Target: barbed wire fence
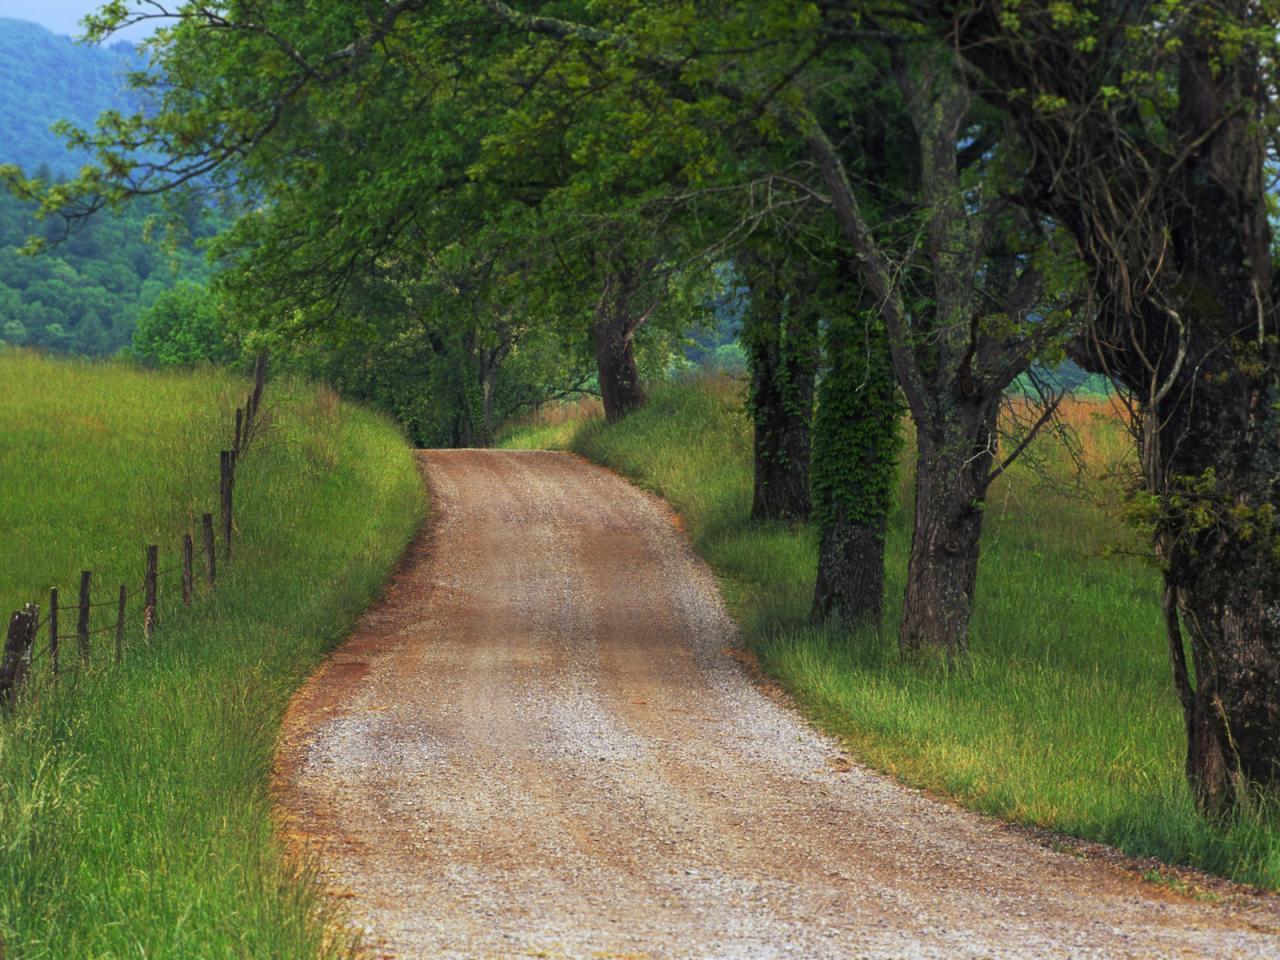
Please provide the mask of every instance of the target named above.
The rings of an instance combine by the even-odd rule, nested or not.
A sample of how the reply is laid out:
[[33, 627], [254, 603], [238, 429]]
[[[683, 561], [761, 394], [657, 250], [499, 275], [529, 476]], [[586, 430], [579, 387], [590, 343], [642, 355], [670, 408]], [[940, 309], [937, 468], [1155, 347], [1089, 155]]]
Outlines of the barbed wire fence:
[[[183, 535], [180, 560], [161, 568], [159, 564], [159, 544], [146, 544], [144, 550], [144, 573], [141, 582], [120, 584], [108, 599], [93, 600], [95, 581], [92, 571], [81, 572], [77, 602], [66, 606], [57, 587], [51, 589], [44, 613], [36, 602], [28, 603], [11, 615], [0, 665], [0, 710], [12, 710], [37, 667], [48, 663], [48, 674], [55, 678], [72, 666], [66, 662], [64, 643], [74, 642], [78, 666], [88, 667], [94, 659], [94, 637], [111, 634], [111, 662], [123, 662], [127, 626], [141, 624], [143, 637], [149, 639], [160, 627], [160, 598], [172, 594], [160, 588], [179, 586], [182, 605], [191, 606], [197, 595], [197, 552], [193, 534], [188, 532]], [[267, 371], [267, 354], [260, 354], [254, 364], [253, 385], [243, 405], [235, 410], [232, 445], [219, 453], [218, 526], [212, 513], [203, 513], [200, 525], [200, 573], [206, 595], [215, 589], [220, 562], [224, 568], [232, 561], [234, 493], [236, 472], [253, 442], [259, 438], [263, 425], [261, 406]], [[115, 617], [103, 625], [92, 627], [94, 610], [114, 607]], [[62, 632], [69, 626], [72, 614], [75, 618], [74, 632]]]

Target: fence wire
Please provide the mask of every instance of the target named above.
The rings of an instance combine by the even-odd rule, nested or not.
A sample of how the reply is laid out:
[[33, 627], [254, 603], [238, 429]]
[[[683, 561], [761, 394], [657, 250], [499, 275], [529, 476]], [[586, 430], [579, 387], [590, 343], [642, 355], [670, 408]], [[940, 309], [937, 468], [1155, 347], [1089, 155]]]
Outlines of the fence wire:
[[[145, 597], [148, 577], [138, 584], [123, 584], [126, 594], [123, 618], [119, 613], [108, 623], [89, 630], [82, 635], [80, 631], [48, 637], [49, 614], [38, 609], [31, 629], [32, 644], [21, 654], [29, 668], [44, 659], [51, 659], [54, 642], [62, 654], [63, 645], [100, 635], [145, 623], [147, 608]], [[243, 417], [239, 442], [230, 448], [236, 451], [230, 481], [234, 486], [235, 476], [253, 442], [266, 433], [277, 408], [275, 404], [264, 406], [261, 395], [265, 376], [266, 358], [264, 353], [255, 364], [254, 387], [244, 405], [236, 413]], [[58, 616], [68, 616], [86, 609], [93, 610], [109, 607], [120, 609], [119, 595], [106, 600], [90, 601], [81, 606], [78, 597], [74, 603], [63, 603], [59, 590]], [[200, 533], [192, 534], [193, 554], [191, 570], [193, 586], [200, 582], [206, 582], [207, 572], [197, 556], [203, 552]], [[181, 572], [185, 581], [186, 559], [156, 571], [154, 584], [158, 594], [162, 579]], [[77, 648], [70, 648], [65, 669], [80, 666]], [[3, 666], [7, 668], [11, 662], [6, 649]], [[0, 693], [11, 698], [15, 692], [11, 689]], [[204, 594], [198, 590], [193, 590], [193, 597]], [[42, 643], [38, 641], [43, 629], [45, 639]]]

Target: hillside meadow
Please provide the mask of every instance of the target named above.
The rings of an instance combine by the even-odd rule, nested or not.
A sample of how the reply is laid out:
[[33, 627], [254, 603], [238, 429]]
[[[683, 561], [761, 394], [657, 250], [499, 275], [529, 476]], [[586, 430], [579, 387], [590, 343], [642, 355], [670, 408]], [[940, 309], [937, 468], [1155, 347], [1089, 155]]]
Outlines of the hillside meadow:
[[[237, 474], [235, 562], [220, 570], [217, 590], [183, 610], [174, 577], [161, 580], [161, 627], [149, 642], [132, 626], [121, 667], [111, 666], [101, 644], [89, 669], [69, 669], [55, 685], [38, 659], [36, 680], [13, 716], [0, 723], [0, 955], [30, 958], [103, 957], [302, 957], [345, 955], [348, 947], [302, 866], [286, 858], [275, 835], [268, 784], [278, 725], [290, 695], [371, 600], [424, 516], [425, 504], [416, 464], [400, 432], [381, 417], [340, 402], [329, 389], [295, 382], [269, 382], [264, 403], [267, 425]], [[0, 356], [0, 498], [0, 598], [6, 613], [28, 599], [44, 605], [51, 584], [74, 596], [80, 569], [91, 569], [108, 588], [141, 579], [144, 543], [160, 543], [162, 568], [177, 560], [181, 534], [216, 503], [218, 449], [228, 444], [232, 412], [248, 382], [220, 371], [155, 374], [125, 364], [74, 362], [9, 350]]]
[[[741, 386], [731, 380], [700, 378], [660, 386], [644, 409], [609, 428], [593, 403], [551, 409], [506, 431], [506, 446], [568, 449], [611, 468], [667, 499], [681, 515], [694, 544], [714, 569], [749, 649], [818, 725], [842, 739], [856, 758], [908, 782], [1009, 820], [1113, 845], [1130, 854], [1197, 867], [1265, 888], [1280, 889], [1280, 818], [1275, 811], [1248, 809], [1233, 822], [1219, 827], [1197, 815], [1182, 770], [1185, 740], [1171, 678], [1159, 607], [1159, 577], [1139, 536], [1120, 519], [1132, 445], [1117, 411], [1105, 397], [1075, 401], [1063, 410], [1071, 433], [1033, 446], [1033, 455], [996, 482], [989, 497], [969, 663], [953, 671], [903, 663], [896, 650], [910, 528], [910, 441], [900, 471], [900, 490], [888, 537], [886, 615], [882, 631], [857, 633], [815, 626], [808, 619], [816, 566], [816, 533], [807, 525], [751, 523], [751, 426], [743, 411]], [[1156, 872], [1151, 878], [1178, 886], [1182, 881]]]

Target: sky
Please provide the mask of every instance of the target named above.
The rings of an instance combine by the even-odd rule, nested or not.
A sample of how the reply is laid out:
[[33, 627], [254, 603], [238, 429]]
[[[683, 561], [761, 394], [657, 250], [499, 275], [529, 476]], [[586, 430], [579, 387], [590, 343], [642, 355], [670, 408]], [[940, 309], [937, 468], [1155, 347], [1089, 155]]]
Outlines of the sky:
[[[0, 0], [0, 16], [33, 21], [42, 25], [56, 33], [78, 37], [82, 31], [78, 22], [87, 14], [97, 9], [101, 4], [96, 0]], [[112, 39], [127, 39], [135, 42], [147, 36], [154, 28], [154, 23], [144, 24], [115, 34]]]

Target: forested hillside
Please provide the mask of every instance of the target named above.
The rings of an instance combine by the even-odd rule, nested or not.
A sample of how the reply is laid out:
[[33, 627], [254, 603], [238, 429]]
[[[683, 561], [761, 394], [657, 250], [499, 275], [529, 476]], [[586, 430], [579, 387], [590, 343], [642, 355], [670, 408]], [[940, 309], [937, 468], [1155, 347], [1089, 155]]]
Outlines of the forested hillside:
[[28, 237], [61, 229], [54, 219], [41, 226], [32, 216], [30, 207], [6, 193], [0, 193], [0, 342], [41, 347], [95, 356], [110, 355], [129, 345], [138, 318], [165, 291], [182, 282], [202, 282], [210, 271], [194, 240], [213, 233], [212, 220], [203, 212], [191, 218], [192, 235], [176, 246], [167, 246], [158, 239], [148, 240], [148, 221], [158, 214], [158, 204], [135, 203], [117, 215], [104, 215], [90, 221], [60, 244], [34, 257], [19, 252]]
[[72, 175], [91, 158], [85, 153], [71, 153], [63, 140], [50, 130], [58, 120], [66, 120], [82, 127], [91, 127], [100, 112], [112, 109], [123, 110], [135, 105], [126, 85], [126, 73], [143, 65], [133, 46], [123, 41], [106, 47], [78, 44], [69, 37], [59, 36], [32, 22], [0, 17], [0, 164], [17, 163], [30, 170], [45, 165], [58, 175]]
[[[158, 296], [181, 282], [203, 283], [209, 272], [195, 242], [215, 232], [211, 216], [194, 204], [173, 242], [163, 243], [163, 229], [151, 229], [161, 210], [159, 202], [135, 202], [116, 214], [106, 210], [40, 256], [28, 257], [19, 252], [31, 235], [59, 240], [65, 224], [56, 214], [42, 223], [33, 217], [34, 206], [0, 190], [0, 341], [96, 356], [112, 354], [129, 345], [139, 316], [154, 305]], [[0, 164], [14, 164], [45, 181], [72, 176], [90, 157], [72, 152], [51, 128], [59, 119], [90, 128], [99, 112], [110, 109], [128, 110], [138, 105], [127, 89], [126, 73], [142, 64], [134, 48], [125, 42], [104, 48], [80, 44], [26, 21], [0, 18]]]

